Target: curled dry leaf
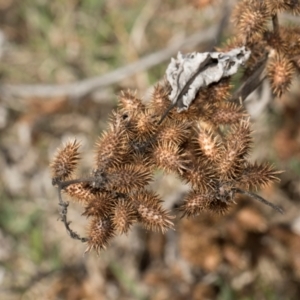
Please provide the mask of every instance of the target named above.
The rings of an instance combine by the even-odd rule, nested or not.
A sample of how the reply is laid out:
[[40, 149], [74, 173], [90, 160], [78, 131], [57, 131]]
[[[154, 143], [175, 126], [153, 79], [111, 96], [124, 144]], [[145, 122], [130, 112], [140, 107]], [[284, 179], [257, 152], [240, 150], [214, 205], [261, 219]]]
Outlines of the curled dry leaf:
[[188, 109], [190, 105], [194, 100], [199, 89], [206, 87], [211, 84], [219, 81], [236, 73], [239, 67], [247, 61], [251, 52], [244, 47], [237, 48], [225, 53], [220, 52], [190, 53], [184, 55], [179, 52], [177, 58], [178, 59], [172, 59], [166, 71], [167, 79], [172, 88], [172, 90], [169, 96], [170, 101], [177, 106], [178, 112]]

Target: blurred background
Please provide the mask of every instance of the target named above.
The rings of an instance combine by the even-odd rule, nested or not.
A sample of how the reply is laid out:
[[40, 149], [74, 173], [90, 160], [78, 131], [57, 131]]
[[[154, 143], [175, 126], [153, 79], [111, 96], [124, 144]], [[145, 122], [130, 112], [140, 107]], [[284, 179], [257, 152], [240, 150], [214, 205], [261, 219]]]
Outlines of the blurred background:
[[[106, 1], [96, 0], [0, 0], [0, 194], [0, 299], [64, 299], [68, 300], [121, 299], [155, 300], [174, 299], [217, 299], [222, 300], [245, 299], [300, 299], [300, 92], [299, 77], [295, 79], [290, 91], [279, 99], [273, 99], [266, 82], [247, 102], [247, 108], [251, 114], [255, 141], [252, 160], [272, 162], [278, 170], [286, 170], [281, 176], [281, 182], [259, 191], [262, 196], [285, 209], [283, 216], [251, 199], [239, 198], [236, 205], [224, 216], [206, 214], [190, 219], [175, 219], [175, 230], [164, 234], [149, 232], [136, 225], [127, 236], [116, 236], [106, 251], [84, 254], [86, 246], [68, 236], [62, 223], [58, 221], [59, 211], [56, 189], [52, 186], [48, 166], [57, 148], [66, 140], [75, 138], [81, 141], [83, 156], [81, 171], [88, 173], [93, 163], [93, 144], [104, 128], [111, 113], [116, 106], [119, 92], [123, 89], [134, 89], [146, 101], [150, 97], [153, 85], [163, 78], [166, 67], [177, 52], [206, 51], [223, 44], [228, 37], [234, 36], [234, 27], [230, 20], [230, 13], [236, 1], [194, 0], [143, 1], [139, 0]], [[188, 189], [173, 176], [157, 172], [152, 186], [163, 198], [168, 209], [181, 199]], [[69, 216], [74, 230], [84, 235], [86, 222], [80, 207], [74, 204], [69, 208]], [[286, 24], [300, 23], [299, 19], [283, 13], [279, 21]]]

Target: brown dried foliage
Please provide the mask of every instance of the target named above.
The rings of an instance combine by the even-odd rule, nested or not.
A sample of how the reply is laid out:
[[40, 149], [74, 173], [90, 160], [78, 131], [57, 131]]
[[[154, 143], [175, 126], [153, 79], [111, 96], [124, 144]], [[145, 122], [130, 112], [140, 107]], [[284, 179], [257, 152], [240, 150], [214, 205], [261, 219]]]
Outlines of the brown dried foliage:
[[[60, 204], [63, 208], [62, 219], [71, 236], [88, 244], [87, 251], [94, 249], [98, 251], [105, 247], [111, 238], [117, 234], [127, 233], [133, 223], [140, 222], [147, 230], [158, 230], [163, 232], [173, 227], [172, 216], [163, 207], [163, 200], [147, 187], [156, 169], [177, 174], [183, 181], [190, 184], [190, 190], [181, 203], [180, 209], [185, 216], [195, 216], [204, 211], [223, 214], [235, 202], [237, 193], [247, 195], [281, 212], [280, 208], [253, 193], [248, 189], [257, 189], [277, 180], [280, 172], [276, 171], [268, 164], [249, 163], [248, 158], [251, 148], [252, 141], [249, 117], [241, 105], [232, 102], [230, 78], [201, 89], [188, 110], [178, 113], [176, 108], [171, 109], [164, 119], [160, 119], [170, 106], [169, 96], [171, 87], [165, 82], [156, 86], [150, 102], [146, 105], [131, 91], [121, 92], [118, 109], [113, 113], [108, 129], [96, 143], [96, 154], [93, 169], [88, 177], [84, 178], [71, 179], [79, 158], [77, 142], [69, 143], [59, 151], [51, 164], [53, 183], [58, 186]], [[239, 36], [224, 48], [228, 49], [243, 45], [247, 46], [253, 53], [244, 71], [246, 81], [249, 74], [256, 79], [256, 72], [265, 61], [268, 76], [271, 82], [273, 91], [277, 96], [286, 92], [291, 82], [295, 67], [294, 56], [300, 55], [299, 44], [299, 30], [293, 27], [285, 28], [279, 27], [276, 15], [289, 1], [281, 1], [282, 5], [276, 5], [271, 1], [240, 1], [234, 16]], [[81, 238], [69, 228], [69, 223], [66, 218], [68, 204], [61, 199], [61, 191], [84, 206], [84, 216], [91, 220], [87, 238]], [[273, 23], [273, 31], [267, 25], [271, 19]], [[296, 3], [291, 9], [296, 12], [298, 7]]]
[[[114, 113], [110, 128], [96, 145], [95, 169], [91, 172], [91, 176], [80, 182], [80, 180], [62, 181], [62, 188], [70, 197], [83, 204], [85, 217], [92, 219], [88, 232], [88, 249], [101, 250], [115, 234], [127, 233], [131, 225], [138, 221], [147, 229], [165, 231], [173, 226], [172, 217], [162, 206], [162, 200], [154, 193], [145, 189], [151, 179], [156, 168], [169, 172], [177, 173], [184, 181], [191, 184], [191, 190], [185, 198], [180, 208], [184, 215], [194, 216], [205, 210], [223, 214], [233, 202], [240, 188], [257, 188], [275, 180], [277, 173], [268, 165], [250, 164], [247, 159], [251, 144], [251, 133], [249, 120], [241, 107], [213, 97], [209, 97], [209, 105], [203, 106], [200, 116], [197, 120], [193, 120], [195, 111], [191, 110], [191, 119], [187, 110], [183, 115], [172, 111], [161, 125], [157, 120], [155, 108], [159, 102], [158, 111], [162, 107], [167, 107], [165, 92], [168, 88], [160, 85], [155, 88], [153, 102], [149, 103], [149, 108], [137, 103], [138, 99], [128, 92], [121, 95], [120, 109]], [[212, 119], [206, 115], [206, 122], [201, 119], [201, 115], [205, 115], [205, 107], [210, 111], [212, 106], [221, 115], [232, 111], [233, 116], [240, 116], [232, 122], [226, 122], [228, 127], [222, 127], [223, 121], [211, 127]], [[54, 179], [60, 176], [59, 160], [65, 164], [67, 152], [72, 154], [70, 160], [74, 162], [74, 153], [69, 150], [75, 148], [76, 143], [68, 145], [61, 150], [51, 165]], [[161, 103], [157, 100], [161, 92]], [[146, 134], [147, 138], [140, 139]], [[142, 121], [138, 119], [140, 113]]]

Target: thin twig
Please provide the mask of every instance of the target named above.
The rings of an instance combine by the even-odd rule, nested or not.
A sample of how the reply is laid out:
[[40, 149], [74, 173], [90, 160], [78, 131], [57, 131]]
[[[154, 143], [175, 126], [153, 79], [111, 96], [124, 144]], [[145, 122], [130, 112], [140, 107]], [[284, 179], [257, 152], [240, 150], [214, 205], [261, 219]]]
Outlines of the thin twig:
[[239, 103], [246, 100], [246, 99], [252, 92], [258, 88], [266, 77], [267, 76], [266, 71], [266, 63], [267, 65], [268, 56], [266, 55], [262, 60], [258, 62], [254, 69], [255, 69], [251, 76], [250, 75], [247, 79], [239, 88], [233, 95], [231, 101], [236, 102], [234, 103]]
[[279, 24], [278, 15], [276, 14], [272, 16], [272, 20], [273, 30], [275, 36], [279, 37], [279, 28], [280, 30]]
[[260, 196], [254, 193], [247, 191], [242, 190], [237, 188], [236, 188], [233, 190], [237, 193], [246, 195], [254, 199], [259, 201], [264, 204], [272, 208], [282, 214], [284, 214], [284, 212], [282, 208], [266, 200]]
[[18, 85], [8, 84], [4, 84], [0, 86], [0, 93], [3, 98], [13, 98], [17, 97], [22, 98], [33, 98], [31, 97], [43, 98], [66, 97], [73, 100], [77, 100], [86, 96], [102, 88], [112, 85], [139, 72], [146, 70], [167, 60], [178, 51], [183, 48], [192, 47], [213, 40], [217, 31], [217, 26], [213, 26], [207, 29], [197, 32], [182, 40], [172, 44], [166, 48], [153, 53], [135, 62], [103, 75], [98, 76], [68, 84], [42, 84], [30, 85], [22, 84]]
[[[70, 228], [70, 224], [71, 222], [67, 220], [67, 217], [69, 202], [66, 202], [62, 200], [61, 191], [62, 193], [63, 188], [67, 186], [66, 184], [62, 183], [62, 184], [58, 186], [58, 193], [59, 205], [61, 206], [60, 219], [64, 224], [67, 231], [71, 238], [79, 240], [84, 243], [88, 241], [89, 239], [85, 237], [82, 237]], [[69, 185], [73, 183], [69, 183], [68, 185]]]

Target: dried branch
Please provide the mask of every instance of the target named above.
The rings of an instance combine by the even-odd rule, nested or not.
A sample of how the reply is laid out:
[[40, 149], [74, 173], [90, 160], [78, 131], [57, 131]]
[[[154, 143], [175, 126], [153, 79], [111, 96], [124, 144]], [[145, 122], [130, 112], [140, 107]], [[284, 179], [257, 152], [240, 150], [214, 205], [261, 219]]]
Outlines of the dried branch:
[[217, 31], [217, 26], [212, 26], [206, 30], [202, 30], [193, 34], [188, 37], [173, 44], [164, 49], [160, 50], [142, 58], [135, 62], [103, 75], [98, 76], [72, 83], [66, 84], [40, 84], [32, 85], [22, 84], [18, 85], [10, 84], [4, 84], [0, 86], [0, 94], [6, 98], [13, 98], [17, 97], [24, 98], [29, 98], [34, 97], [43, 98], [66, 97], [73, 100], [78, 100], [100, 89], [114, 84], [139, 72], [146, 70], [167, 60], [173, 55], [178, 52], [179, 49], [191, 47], [213, 40]]
[[273, 30], [275, 35], [276, 34], [278, 37], [279, 33], [279, 28], [280, 28], [279, 24], [278, 15], [276, 14], [274, 14], [272, 18]]
[[67, 216], [69, 203], [62, 200], [61, 193], [61, 188], [58, 188], [58, 192], [59, 204], [62, 208], [60, 214], [60, 219], [64, 224], [67, 231], [71, 238], [79, 240], [84, 243], [88, 241], [88, 238], [82, 237], [81, 237], [74, 231], [70, 228], [70, 224], [71, 222], [67, 220]]
[[84, 243], [88, 241], [89, 239], [85, 237], [81, 237], [74, 231], [70, 228], [70, 225], [71, 221], [68, 221], [67, 217], [69, 202], [67, 202], [63, 201], [62, 196], [61, 194], [63, 189], [72, 184], [80, 182], [91, 182], [91, 179], [84, 179], [82, 180], [78, 179], [74, 179], [76, 180], [71, 180], [63, 182], [59, 182], [53, 181], [53, 185], [58, 185], [58, 192], [59, 206], [61, 206], [60, 219], [63, 222], [66, 229], [71, 238], [79, 240]]
[[260, 202], [272, 208], [278, 212], [282, 214], [284, 214], [284, 212], [282, 208], [266, 200], [260, 196], [254, 193], [247, 191], [242, 190], [237, 188], [235, 191], [236, 193], [243, 194], [252, 198], [259, 201]]
[[233, 94], [232, 101], [236, 103], [240, 103], [243, 101], [245, 101], [248, 96], [261, 85], [264, 80], [267, 76], [266, 67], [268, 56], [265, 56], [263, 60], [258, 62], [252, 75], [248, 77], [246, 81], [241, 85], [237, 91]]

